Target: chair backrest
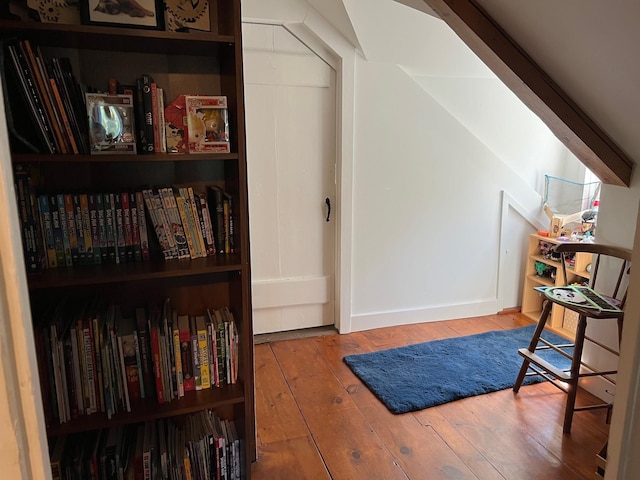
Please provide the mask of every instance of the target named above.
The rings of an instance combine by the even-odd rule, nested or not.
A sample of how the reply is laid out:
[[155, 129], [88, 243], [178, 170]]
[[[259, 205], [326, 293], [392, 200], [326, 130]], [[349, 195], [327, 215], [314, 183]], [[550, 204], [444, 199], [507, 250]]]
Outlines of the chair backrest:
[[593, 254], [590, 272], [590, 287], [595, 290], [611, 298], [617, 299], [622, 309], [626, 301], [626, 293], [632, 256], [632, 251], [626, 248], [609, 245], [581, 243], [565, 243], [557, 246], [555, 250], [561, 254], [562, 271], [565, 281], [569, 282], [566, 265], [569, 256], [576, 253], [589, 253]]

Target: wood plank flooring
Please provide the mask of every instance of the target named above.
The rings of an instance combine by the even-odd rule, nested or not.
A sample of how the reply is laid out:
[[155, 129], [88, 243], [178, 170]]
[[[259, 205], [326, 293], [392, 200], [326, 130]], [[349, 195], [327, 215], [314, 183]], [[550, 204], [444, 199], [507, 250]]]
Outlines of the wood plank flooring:
[[[344, 355], [371, 351], [433, 340], [521, 326], [531, 322], [519, 314], [506, 314], [378, 329], [344, 335], [335, 334], [310, 338], [278, 341], [255, 345], [258, 460], [251, 466], [253, 480], [298, 479], [370, 480], [375, 479], [492, 479], [522, 480], [533, 479], [594, 479], [595, 456], [605, 442], [608, 430], [603, 409], [575, 413], [571, 434], [562, 434], [565, 395], [548, 383], [524, 387], [515, 396], [511, 389], [461, 400], [400, 416], [390, 413], [359, 380], [342, 361]], [[590, 400], [588, 392], [580, 391], [577, 405]]]

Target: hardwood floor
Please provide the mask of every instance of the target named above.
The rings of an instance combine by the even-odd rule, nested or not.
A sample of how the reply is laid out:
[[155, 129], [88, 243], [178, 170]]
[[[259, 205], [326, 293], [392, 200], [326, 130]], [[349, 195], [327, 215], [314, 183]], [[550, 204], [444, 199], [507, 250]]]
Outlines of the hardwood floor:
[[[338, 334], [266, 343], [255, 346], [257, 429], [259, 458], [252, 466], [252, 478], [256, 480], [321, 479], [349, 480], [364, 479], [499, 479], [516, 480], [539, 479], [594, 479], [595, 456], [605, 442], [608, 430], [603, 409], [575, 413], [571, 434], [563, 435], [562, 429], [565, 395], [548, 383], [524, 387], [515, 396], [511, 389], [465, 399], [401, 416], [390, 413], [359, 380], [341, 360], [344, 355], [493, 330], [512, 328], [531, 323], [518, 313], [420, 324], [379, 329], [343, 335]], [[578, 397], [578, 405], [590, 395], [582, 390]]]

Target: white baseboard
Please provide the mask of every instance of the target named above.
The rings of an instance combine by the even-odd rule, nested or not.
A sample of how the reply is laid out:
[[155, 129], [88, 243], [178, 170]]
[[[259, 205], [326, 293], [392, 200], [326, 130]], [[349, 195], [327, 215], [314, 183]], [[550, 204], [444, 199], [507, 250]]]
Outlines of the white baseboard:
[[361, 331], [370, 329], [403, 325], [471, 317], [496, 314], [497, 312], [497, 299], [493, 299], [470, 303], [438, 306], [421, 309], [375, 313], [355, 315], [351, 316], [351, 332]]

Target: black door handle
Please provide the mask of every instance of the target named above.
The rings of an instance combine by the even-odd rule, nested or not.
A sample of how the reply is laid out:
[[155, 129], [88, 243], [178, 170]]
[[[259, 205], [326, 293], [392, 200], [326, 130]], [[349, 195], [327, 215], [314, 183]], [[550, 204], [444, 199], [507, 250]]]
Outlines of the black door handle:
[[329, 198], [327, 197], [325, 200], [325, 202], [327, 206], [327, 211], [326, 222], [328, 222], [330, 221], [331, 209], [331, 202]]

